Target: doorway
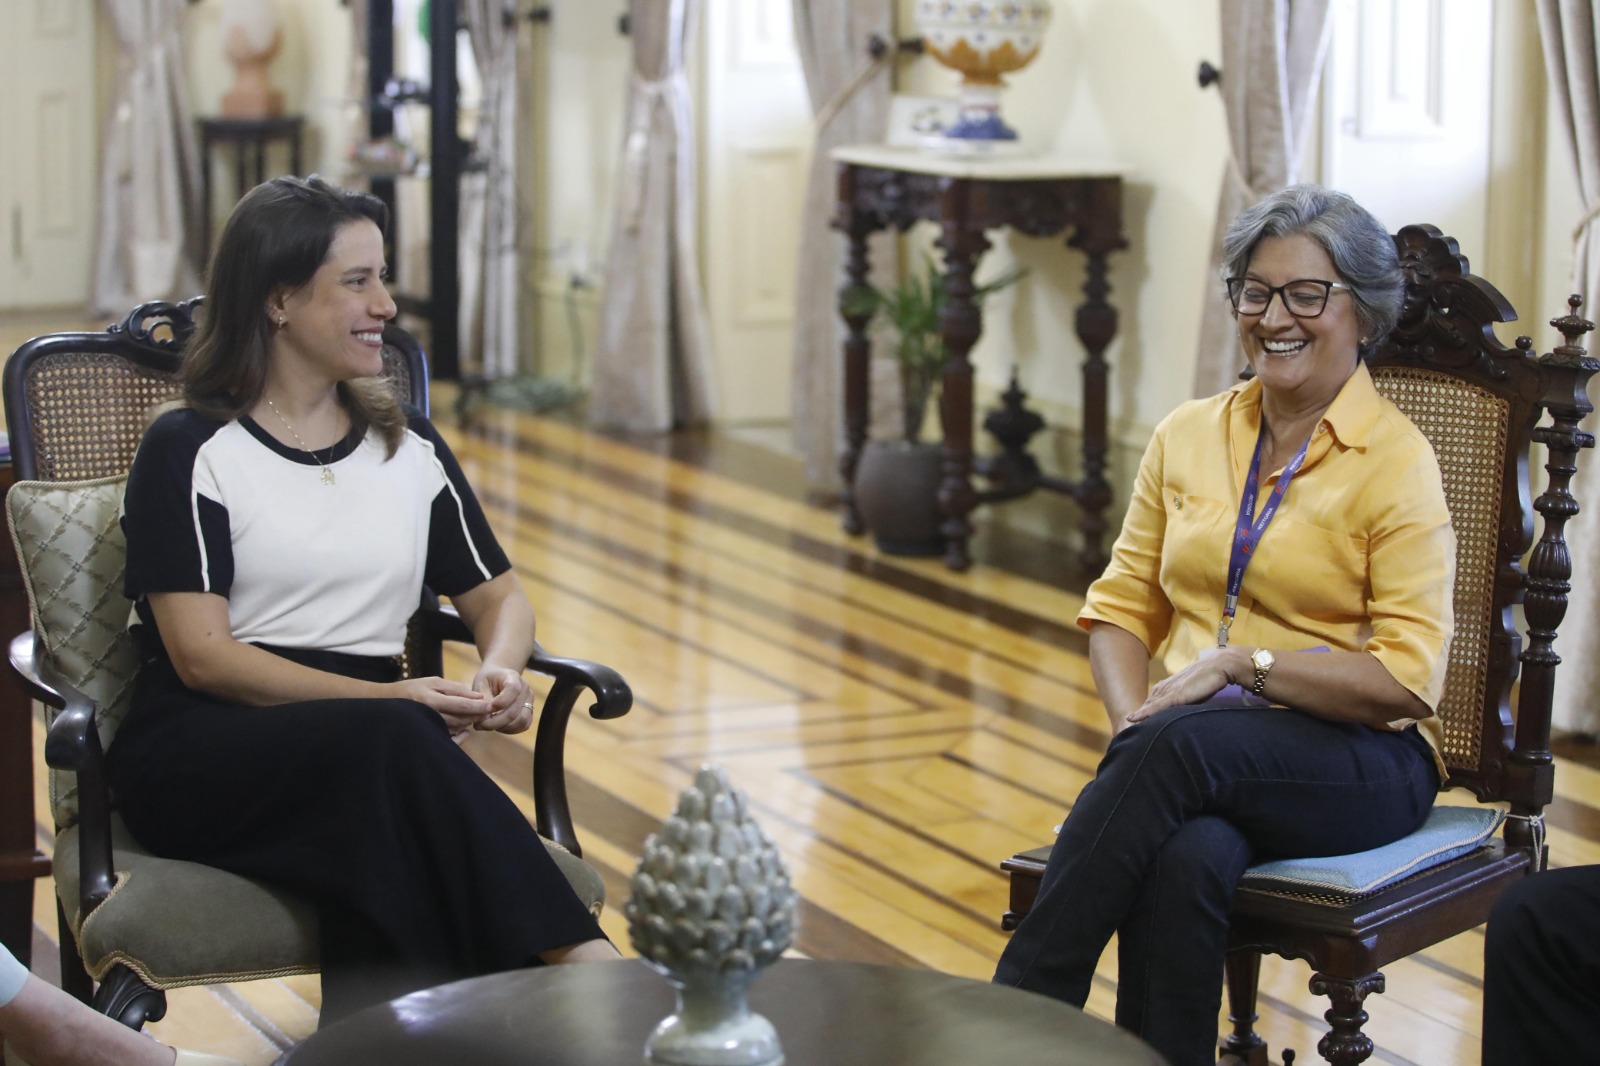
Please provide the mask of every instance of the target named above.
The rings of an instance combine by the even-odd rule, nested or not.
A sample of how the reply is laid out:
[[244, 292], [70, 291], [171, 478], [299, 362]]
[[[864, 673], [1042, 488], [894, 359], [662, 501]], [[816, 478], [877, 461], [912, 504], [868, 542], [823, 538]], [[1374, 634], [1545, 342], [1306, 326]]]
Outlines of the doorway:
[[0, 211], [4, 245], [0, 250], [0, 309], [81, 307], [87, 303], [92, 269], [99, 164], [96, 104], [96, 7], [93, 0], [7, 0], [0, 4], [0, 40], [7, 41], [8, 88], [0, 100]]

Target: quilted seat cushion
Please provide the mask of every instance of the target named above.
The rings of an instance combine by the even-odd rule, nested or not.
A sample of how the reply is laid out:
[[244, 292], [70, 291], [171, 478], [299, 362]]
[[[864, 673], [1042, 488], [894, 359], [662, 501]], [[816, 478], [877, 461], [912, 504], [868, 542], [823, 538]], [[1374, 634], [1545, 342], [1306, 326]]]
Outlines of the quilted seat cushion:
[[154, 988], [167, 988], [315, 972], [318, 967], [318, 921], [315, 907], [295, 894], [204, 865], [154, 857], [137, 844], [116, 815], [112, 817], [112, 835], [117, 883], [109, 897], [84, 921], [79, 920], [79, 829], [65, 829], [56, 838], [54, 865], [57, 893], [74, 927], [85, 967], [98, 980], [116, 963], [125, 964]]
[[1261, 889], [1284, 889], [1295, 892], [1350, 896], [1365, 894], [1474, 850], [1486, 842], [1504, 821], [1505, 813], [1495, 807], [1435, 806], [1421, 828], [1401, 840], [1364, 852], [1339, 856], [1268, 861], [1248, 868], [1240, 884]]

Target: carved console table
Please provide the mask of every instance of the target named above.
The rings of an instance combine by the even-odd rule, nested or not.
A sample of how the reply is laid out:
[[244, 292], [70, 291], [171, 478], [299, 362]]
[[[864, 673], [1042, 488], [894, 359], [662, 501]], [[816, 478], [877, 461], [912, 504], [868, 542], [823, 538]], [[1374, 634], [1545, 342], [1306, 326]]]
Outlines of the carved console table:
[[[946, 269], [946, 302], [941, 322], [947, 358], [942, 385], [943, 475], [938, 498], [944, 515], [945, 563], [957, 571], [969, 567], [970, 515], [980, 504], [1015, 498], [1041, 488], [1068, 494], [1080, 505], [1084, 571], [1097, 574], [1108, 560], [1102, 543], [1111, 489], [1104, 476], [1107, 451], [1107, 365], [1103, 354], [1117, 332], [1118, 312], [1108, 301], [1107, 255], [1126, 247], [1121, 220], [1122, 167], [1081, 165], [1057, 159], [975, 159], [940, 157], [907, 149], [877, 145], [840, 147], [831, 153], [838, 164], [838, 204], [833, 226], [849, 238], [845, 290], [868, 281], [867, 239], [871, 233], [891, 227], [903, 231], [921, 219], [939, 224]], [[1087, 255], [1086, 298], [1076, 311], [1075, 330], [1087, 353], [1082, 367], [1083, 477], [1073, 481], [1044, 475], [1025, 447], [1043, 420], [1024, 406], [1026, 396], [1014, 379], [1002, 407], [984, 421], [1003, 449], [995, 458], [975, 464], [973, 445], [973, 372], [969, 355], [981, 332], [981, 315], [973, 300], [975, 267], [990, 244], [985, 231], [1008, 227], [1035, 237], [1071, 231], [1067, 244]], [[853, 535], [863, 529], [853, 492], [854, 473], [866, 438], [869, 404], [869, 318], [842, 309], [848, 332], [843, 345], [846, 444], [840, 467], [845, 487], [843, 526]], [[981, 491], [973, 485], [974, 472], [991, 484]]]

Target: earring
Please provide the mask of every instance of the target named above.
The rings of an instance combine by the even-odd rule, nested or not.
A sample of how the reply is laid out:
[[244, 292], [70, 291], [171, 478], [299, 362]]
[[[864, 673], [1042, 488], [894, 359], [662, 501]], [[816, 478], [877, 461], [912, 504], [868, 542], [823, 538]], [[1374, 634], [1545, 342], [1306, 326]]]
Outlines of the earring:
[[275, 324], [279, 329], [285, 328], [287, 324], [287, 320], [286, 316], [279, 316], [276, 320]]

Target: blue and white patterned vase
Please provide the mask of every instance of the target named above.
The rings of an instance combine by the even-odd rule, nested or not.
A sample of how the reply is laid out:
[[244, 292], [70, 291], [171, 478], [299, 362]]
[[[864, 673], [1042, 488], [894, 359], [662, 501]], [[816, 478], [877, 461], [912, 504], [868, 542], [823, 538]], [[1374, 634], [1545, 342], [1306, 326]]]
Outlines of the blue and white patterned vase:
[[1037, 55], [1052, 14], [1051, 0], [917, 0], [914, 18], [928, 54], [963, 75], [959, 91], [960, 112], [955, 125], [943, 131], [944, 140], [975, 145], [1016, 140], [1018, 134], [1000, 118], [999, 100], [1004, 74], [1023, 68]]

